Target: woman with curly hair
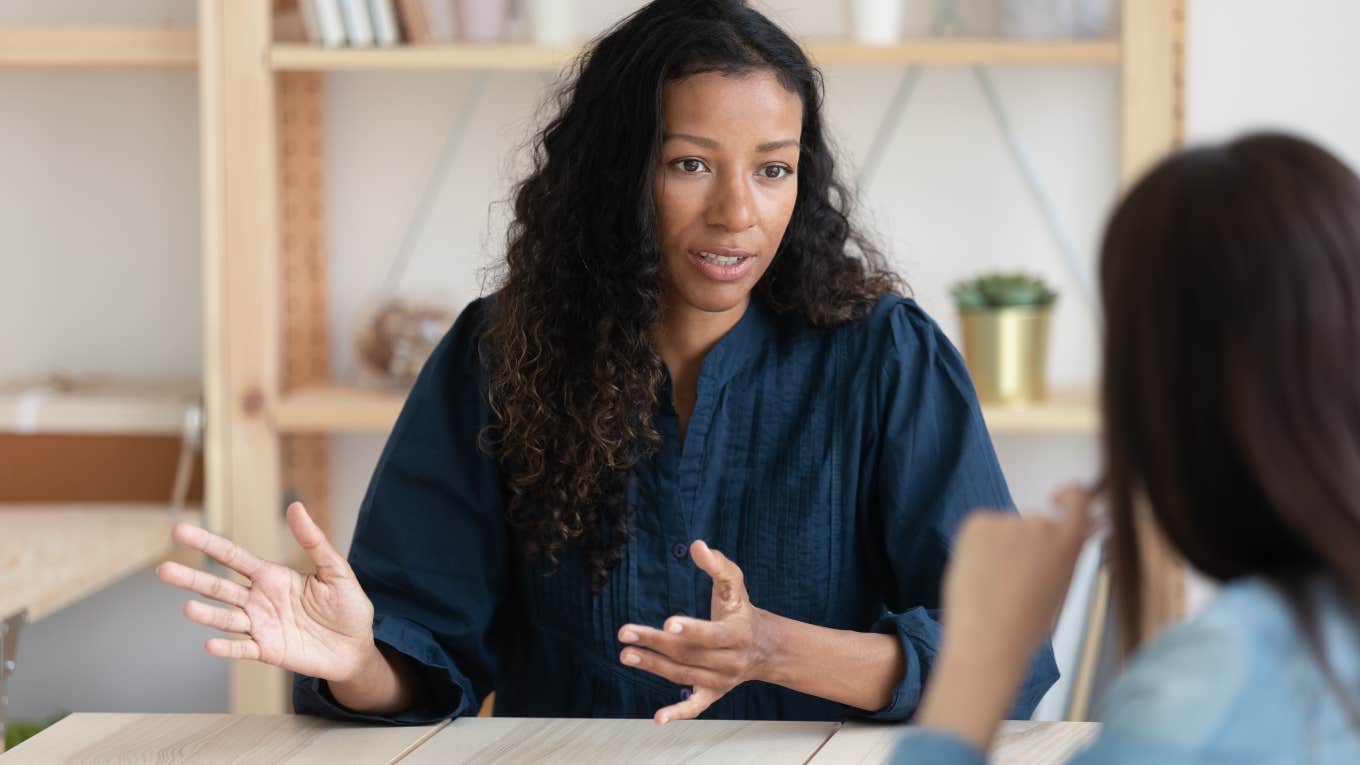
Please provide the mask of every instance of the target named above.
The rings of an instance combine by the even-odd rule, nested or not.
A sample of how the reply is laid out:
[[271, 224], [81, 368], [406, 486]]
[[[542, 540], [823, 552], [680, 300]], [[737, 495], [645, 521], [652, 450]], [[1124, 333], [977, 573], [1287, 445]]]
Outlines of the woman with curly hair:
[[[558, 97], [558, 113], [537, 137], [531, 174], [517, 187], [501, 289], [469, 306], [428, 361], [391, 435], [364, 500], [348, 562], [335, 551], [299, 505], [289, 509], [289, 525], [318, 568], [308, 576], [268, 563], [201, 529], [180, 526], [175, 537], [211, 554], [252, 580], [248, 589], [167, 563], [161, 577], [232, 606], [188, 605], [190, 619], [249, 637], [208, 641], [209, 653], [279, 665], [298, 673], [293, 701], [300, 712], [412, 724], [474, 713], [492, 690], [498, 715], [836, 720], [850, 714], [901, 721], [914, 711], [939, 642], [939, 584], [955, 530], [971, 507], [1011, 505], [965, 367], [934, 323], [907, 298], [879, 252], [853, 228], [823, 126], [821, 76], [790, 36], [739, 0], [657, 0], [625, 19], [591, 45]], [[1040, 650], [1014, 713], [1026, 717], [1057, 675], [1050, 649]]]

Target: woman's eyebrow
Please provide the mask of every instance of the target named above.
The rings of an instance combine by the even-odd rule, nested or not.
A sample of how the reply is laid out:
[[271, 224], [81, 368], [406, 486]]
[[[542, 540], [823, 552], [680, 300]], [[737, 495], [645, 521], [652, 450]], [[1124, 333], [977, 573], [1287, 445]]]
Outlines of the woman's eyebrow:
[[[663, 141], [678, 140], [685, 140], [707, 148], [715, 149], [720, 147], [720, 143], [712, 139], [685, 133], [664, 134]], [[763, 153], [787, 147], [800, 147], [800, 141], [791, 139], [761, 143], [756, 148], [756, 152]]]

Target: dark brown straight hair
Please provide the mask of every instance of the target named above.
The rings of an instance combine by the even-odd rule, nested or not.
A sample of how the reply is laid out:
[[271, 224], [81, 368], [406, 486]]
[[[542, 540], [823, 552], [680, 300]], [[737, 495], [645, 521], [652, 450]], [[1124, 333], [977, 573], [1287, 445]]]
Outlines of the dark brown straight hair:
[[1352, 608], [1360, 601], [1360, 234], [1360, 179], [1338, 159], [1315, 144], [1288, 135], [1264, 133], [1177, 154], [1159, 164], [1132, 189], [1109, 221], [1102, 246], [1100, 284], [1106, 319], [1103, 385], [1105, 492], [1110, 504], [1112, 579], [1122, 642], [1127, 651], [1138, 643], [1143, 622], [1138, 507], [1145, 504], [1160, 531], [1189, 564], [1220, 582], [1261, 575], [1282, 591], [1326, 670], [1311, 585], [1321, 578], [1336, 584]]

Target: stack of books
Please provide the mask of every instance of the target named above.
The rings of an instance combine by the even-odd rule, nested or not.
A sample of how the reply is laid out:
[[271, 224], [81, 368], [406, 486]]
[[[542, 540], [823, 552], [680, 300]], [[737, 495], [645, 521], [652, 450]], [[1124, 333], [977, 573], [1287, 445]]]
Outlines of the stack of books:
[[417, 44], [449, 42], [454, 39], [454, 0], [298, 0], [307, 41], [327, 47], [387, 47], [404, 43]]

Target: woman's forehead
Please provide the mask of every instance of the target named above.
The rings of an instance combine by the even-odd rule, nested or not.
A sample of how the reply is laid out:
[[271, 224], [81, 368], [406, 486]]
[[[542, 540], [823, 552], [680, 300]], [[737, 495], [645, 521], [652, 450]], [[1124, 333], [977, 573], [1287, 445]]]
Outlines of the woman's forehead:
[[705, 138], [720, 144], [735, 140], [742, 144], [756, 145], [798, 139], [801, 132], [803, 104], [798, 94], [785, 88], [771, 70], [762, 69], [740, 74], [705, 72], [667, 82], [663, 90], [663, 106], [667, 136], [681, 135]]

